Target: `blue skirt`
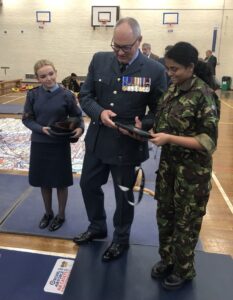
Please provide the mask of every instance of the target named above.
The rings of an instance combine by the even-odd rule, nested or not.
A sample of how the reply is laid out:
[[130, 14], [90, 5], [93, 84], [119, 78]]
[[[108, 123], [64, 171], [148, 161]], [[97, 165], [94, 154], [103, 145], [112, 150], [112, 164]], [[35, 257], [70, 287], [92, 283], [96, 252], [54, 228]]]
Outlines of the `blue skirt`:
[[29, 181], [30, 185], [37, 187], [52, 188], [58, 188], [67, 187], [73, 185], [72, 165], [71, 160], [71, 148], [69, 142], [59, 143], [44, 143], [32, 142], [31, 145], [30, 159], [29, 176]]

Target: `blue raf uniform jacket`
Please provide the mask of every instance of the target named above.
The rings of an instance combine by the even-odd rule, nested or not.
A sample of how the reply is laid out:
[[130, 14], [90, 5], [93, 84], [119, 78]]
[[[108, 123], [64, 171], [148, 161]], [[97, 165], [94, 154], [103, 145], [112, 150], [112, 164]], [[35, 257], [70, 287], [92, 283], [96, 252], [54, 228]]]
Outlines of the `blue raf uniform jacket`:
[[99, 52], [94, 55], [90, 64], [86, 81], [83, 83], [80, 93], [80, 103], [83, 111], [92, 119], [85, 138], [86, 150], [93, 153], [105, 163], [109, 164], [126, 165], [137, 165], [144, 161], [148, 158], [148, 143], [138, 141], [128, 136], [122, 134], [115, 129], [107, 127], [101, 123], [100, 116], [103, 110], [111, 110], [117, 114], [113, 121], [119, 121], [126, 124], [134, 124], [136, 115], [142, 120], [143, 129], [147, 130], [152, 127], [158, 99], [166, 88], [166, 83], [165, 68], [159, 63], [146, 57], [140, 52], [135, 61], [121, 74], [119, 64], [113, 52]]

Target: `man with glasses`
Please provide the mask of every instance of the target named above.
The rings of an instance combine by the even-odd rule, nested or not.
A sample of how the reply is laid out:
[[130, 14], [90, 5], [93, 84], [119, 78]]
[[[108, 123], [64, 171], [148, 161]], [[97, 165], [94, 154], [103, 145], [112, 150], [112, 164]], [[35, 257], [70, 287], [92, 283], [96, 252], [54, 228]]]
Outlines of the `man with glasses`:
[[76, 244], [81, 245], [96, 239], [106, 238], [107, 234], [106, 215], [104, 207], [104, 194], [101, 186], [106, 184], [110, 173], [113, 180], [116, 202], [116, 208], [113, 219], [114, 229], [112, 244], [107, 248], [102, 257], [103, 261], [108, 262], [121, 256], [129, 246], [130, 230], [134, 215], [134, 207], [129, 204], [134, 202], [134, 197], [132, 189], [124, 193], [119, 186], [132, 187], [135, 179], [135, 167], [139, 165], [149, 157], [147, 142], [135, 139], [119, 131], [115, 125], [115, 121], [121, 122], [125, 124], [133, 124], [142, 122], [142, 129], [149, 130], [152, 126], [158, 98], [166, 88], [166, 79], [164, 67], [155, 61], [150, 60], [141, 53], [139, 49], [142, 38], [139, 24], [134, 18], [123, 18], [117, 22], [111, 43], [113, 52], [99, 52], [94, 55], [89, 67], [87, 78], [80, 91], [80, 103], [83, 110], [91, 119], [85, 139], [86, 150], [80, 183], [86, 209], [90, 225], [86, 231], [73, 239]]

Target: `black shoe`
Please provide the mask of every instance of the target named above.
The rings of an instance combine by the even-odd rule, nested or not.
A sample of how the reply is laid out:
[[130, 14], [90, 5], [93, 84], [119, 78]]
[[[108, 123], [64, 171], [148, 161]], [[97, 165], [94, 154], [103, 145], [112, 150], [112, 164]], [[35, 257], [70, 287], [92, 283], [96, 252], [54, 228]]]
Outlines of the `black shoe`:
[[162, 260], [158, 262], [153, 266], [153, 267], [151, 271], [151, 276], [156, 279], [158, 279], [166, 277], [171, 273], [173, 269], [173, 265], [169, 265], [165, 264]]
[[49, 215], [45, 214], [44, 215], [41, 220], [39, 224], [39, 228], [42, 229], [46, 228], [49, 224], [51, 220], [52, 220], [54, 216], [53, 213]]
[[129, 248], [129, 244], [121, 244], [112, 242], [112, 243], [106, 250], [102, 256], [102, 261], [107, 262], [114, 260], [118, 258]]
[[180, 288], [186, 283], [189, 281], [191, 281], [191, 278], [190, 280], [182, 278], [179, 276], [175, 274], [171, 274], [167, 277], [166, 277], [162, 283], [162, 285], [165, 289], [170, 290], [175, 290]]
[[64, 223], [65, 219], [60, 217], [57, 215], [53, 220], [49, 228], [49, 231], [55, 231], [59, 229], [62, 225]]
[[87, 231], [83, 233], [78, 236], [73, 238], [73, 242], [79, 245], [84, 244], [85, 244], [92, 241], [94, 239], [103, 239], [107, 237], [107, 232], [99, 232], [95, 233], [88, 230]]

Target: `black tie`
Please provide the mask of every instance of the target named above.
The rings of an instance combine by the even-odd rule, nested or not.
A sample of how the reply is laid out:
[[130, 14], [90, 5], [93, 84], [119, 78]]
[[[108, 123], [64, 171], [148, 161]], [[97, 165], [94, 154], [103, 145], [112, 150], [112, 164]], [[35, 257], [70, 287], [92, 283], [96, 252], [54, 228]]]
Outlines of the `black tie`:
[[120, 64], [120, 70], [122, 74], [126, 69], [128, 65], [129, 64], [122, 64], [124, 63]]

